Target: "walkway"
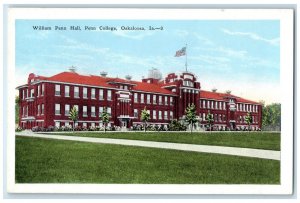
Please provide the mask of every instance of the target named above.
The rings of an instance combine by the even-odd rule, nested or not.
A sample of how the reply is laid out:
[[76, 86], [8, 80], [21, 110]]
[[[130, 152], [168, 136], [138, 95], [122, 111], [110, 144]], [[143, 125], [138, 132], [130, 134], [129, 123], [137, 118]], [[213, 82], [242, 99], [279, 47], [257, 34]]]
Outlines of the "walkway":
[[199, 152], [220, 154], [240, 156], [248, 157], [252, 157], [265, 159], [280, 160], [280, 151], [266, 150], [245, 148], [229, 147], [218, 146], [202, 145], [191, 144], [171, 143], [163, 142], [147, 141], [131, 140], [121, 139], [99, 138], [86, 137], [70, 136], [66, 136], [54, 134], [37, 134], [24, 132], [16, 132], [16, 135], [21, 136], [25, 136], [43, 138], [64, 140], [77, 141], [96, 143], [110, 144], [114, 144], [130, 146], [149, 147], [153, 148], [170, 149], [176, 150], [187, 151]]

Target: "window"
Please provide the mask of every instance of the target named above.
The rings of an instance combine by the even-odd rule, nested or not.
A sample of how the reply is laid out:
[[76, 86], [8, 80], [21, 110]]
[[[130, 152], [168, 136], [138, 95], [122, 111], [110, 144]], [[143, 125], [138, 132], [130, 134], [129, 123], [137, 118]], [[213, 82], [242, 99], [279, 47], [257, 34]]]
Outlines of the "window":
[[214, 109], [214, 101], [211, 101], [211, 108]]
[[172, 107], [173, 103], [173, 97], [170, 97], [170, 104]]
[[153, 110], [153, 119], [157, 119], [156, 110]]
[[239, 104], [237, 104], [236, 107], [237, 107], [237, 111], [239, 111]]
[[22, 115], [24, 118], [25, 114], [25, 107], [23, 105], [22, 111]]
[[172, 121], [173, 117], [173, 111], [170, 111], [170, 118]]
[[69, 122], [65, 122], [65, 126], [69, 126], [70, 125]]
[[65, 86], [65, 97], [69, 97], [70, 95], [70, 86]]
[[128, 86], [124, 85], [124, 89], [127, 90], [128, 90]]
[[152, 99], [152, 103], [155, 104], [157, 103], [156, 99], [156, 95], [153, 95]]
[[95, 89], [96, 88], [92, 88], [91, 91], [91, 98], [94, 99], [96, 98]]
[[87, 88], [84, 87], [83, 90], [83, 98], [87, 98]]
[[95, 123], [91, 123], [91, 127], [95, 128], [93, 127], [95, 127]]
[[25, 97], [25, 90], [23, 88], [22, 94], [22, 98], [24, 101]]
[[207, 114], [203, 113], [203, 121], [206, 121], [206, 115]]
[[38, 98], [40, 95], [40, 85], [36, 86], [38, 87], [37, 94]]
[[87, 106], [83, 106], [83, 117], [87, 117]]
[[207, 101], [207, 108], [210, 108], [210, 101]]
[[219, 108], [221, 111], [222, 107], [222, 102], [219, 102]]
[[134, 102], [137, 103], [138, 103], [138, 93], [134, 93]]
[[185, 80], [184, 82], [183, 80], [183, 85], [186, 86], [194, 87], [193, 86], [193, 82]]
[[215, 108], [218, 109], [218, 101], [216, 101], [215, 104]]
[[144, 94], [141, 94], [141, 103], [144, 103]]
[[138, 118], [138, 109], [134, 109], [134, 117], [137, 118]]
[[168, 105], [168, 96], [165, 96], [165, 105]]
[[75, 98], [79, 98], [79, 87], [74, 87], [74, 96]]
[[107, 90], [107, 100], [111, 100], [112, 98], [112, 94], [111, 90]]
[[103, 107], [99, 107], [99, 115], [100, 117], [103, 112]]
[[37, 105], [37, 115], [41, 114], [40, 113], [40, 105]]
[[60, 104], [55, 104], [55, 115], [60, 115]]
[[55, 96], [60, 96], [60, 85], [55, 85]]
[[30, 92], [30, 97], [34, 97], [34, 89], [31, 89]]
[[45, 89], [45, 85], [43, 83], [42, 85], [42, 89], [41, 96], [45, 95], [44, 94]]
[[162, 105], [162, 96], [159, 96], [159, 105]]
[[72, 106], [75, 108], [76, 108], [77, 111], [79, 111], [79, 106], [77, 105]]
[[203, 108], [206, 108], [206, 102], [207, 101], [203, 100]]
[[83, 122], [85, 123], [82, 124], [83, 128], [87, 128], [87, 123]]
[[44, 115], [44, 104], [41, 104], [41, 115]]
[[26, 117], [28, 117], [28, 106], [26, 106]]
[[70, 105], [69, 104], [65, 104], [65, 116], [69, 116], [70, 112]]
[[94, 117], [96, 116], [95, 110], [95, 106], [91, 106], [91, 116]]
[[60, 127], [60, 122], [56, 121], [55, 123], [55, 127], [58, 128]]
[[164, 111], [164, 119], [167, 120], [168, 120], [168, 112], [166, 111]]
[[103, 89], [100, 89], [99, 92], [99, 100], [103, 100], [104, 98], [103, 93]]
[[152, 95], [148, 94], [147, 95], [147, 104], [151, 104], [150, 97]]
[[159, 111], [159, 119], [162, 119], [162, 111]]
[[111, 117], [111, 107], [109, 107], [107, 108], [107, 112]]
[[226, 104], [227, 103], [223, 102], [223, 110], [227, 109], [226, 108]]

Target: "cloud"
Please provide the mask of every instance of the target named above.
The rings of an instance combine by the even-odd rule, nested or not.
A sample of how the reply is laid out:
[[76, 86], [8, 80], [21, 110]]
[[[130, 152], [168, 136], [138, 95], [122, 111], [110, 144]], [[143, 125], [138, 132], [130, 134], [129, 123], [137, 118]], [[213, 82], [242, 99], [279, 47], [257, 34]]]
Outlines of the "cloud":
[[193, 34], [199, 41], [200, 39], [201, 44], [203, 44], [211, 46], [215, 45], [215, 43], [207, 38], [202, 36], [197, 33], [194, 32]]
[[186, 38], [187, 35], [188, 37], [189, 33], [189, 32], [185, 30], [176, 30], [174, 31], [175, 35], [176, 35], [182, 38]]
[[248, 37], [254, 40], [266, 42], [267, 43], [274, 46], [279, 46], [280, 39], [279, 38], [267, 39], [255, 33], [247, 32], [240, 32], [230, 31], [226, 29], [220, 29], [226, 34], [236, 36], [243, 36]]

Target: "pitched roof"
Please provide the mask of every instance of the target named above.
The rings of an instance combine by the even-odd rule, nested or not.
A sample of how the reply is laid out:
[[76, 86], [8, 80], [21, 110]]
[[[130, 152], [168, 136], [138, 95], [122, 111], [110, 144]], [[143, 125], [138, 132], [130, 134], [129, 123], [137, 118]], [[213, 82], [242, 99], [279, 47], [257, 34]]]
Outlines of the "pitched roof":
[[175, 95], [169, 90], [165, 89], [160, 86], [162, 85], [146, 83], [142, 82], [127, 80], [119, 78], [104, 77], [93, 75], [81, 75], [77, 73], [71, 72], [62, 72], [46, 79], [49, 81], [52, 81], [70, 83], [80, 84], [85, 85], [98, 86], [110, 88], [115, 88], [115, 86], [111, 83], [123, 83], [132, 84], [133, 86], [132, 90], [141, 91], [159, 93], [166, 94], [170, 94]]
[[205, 91], [207, 90], [201, 90], [200, 93], [200, 98], [203, 98], [217, 100], [224, 100], [229, 97], [234, 98], [236, 99], [238, 103], [243, 103], [260, 104], [257, 102], [253, 101], [236, 96], [231, 94], [215, 92]]

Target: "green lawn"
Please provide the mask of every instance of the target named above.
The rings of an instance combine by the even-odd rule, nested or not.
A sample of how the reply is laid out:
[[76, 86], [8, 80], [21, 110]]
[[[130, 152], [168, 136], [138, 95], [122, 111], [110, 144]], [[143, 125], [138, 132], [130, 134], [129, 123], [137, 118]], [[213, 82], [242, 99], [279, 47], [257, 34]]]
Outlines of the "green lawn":
[[104, 138], [117, 138], [121, 139], [142, 140], [150, 141], [167, 142], [180, 143], [197, 144], [210, 145], [225, 146], [240, 147], [262, 149], [275, 150], [280, 151], [280, 133], [258, 132], [232, 132], [234, 133], [226, 132], [221, 132], [203, 133], [195, 132], [191, 134], [188, 132], [180, 132], [176, 133], [172, 132], [150, 132], [146, 133], [142, 132], [118, 133], [111, 132], [107, 133], [99, 132], [81, 132], [67, 133], [61, 132], [60, 134], [64, 135], [73, 136], [93, 137]]
[[271, 160], [204, 153], [187, 152], [172, 150], [136, 147], [105, 144], [100, 144], [35, 138], [21, 137], [16, 136], [16, 183], [133, 183], [146, 184], [150, 183], [157, 184], [182, 184], [186, 183], [193, 184], [280, 184], [280, 161]]

